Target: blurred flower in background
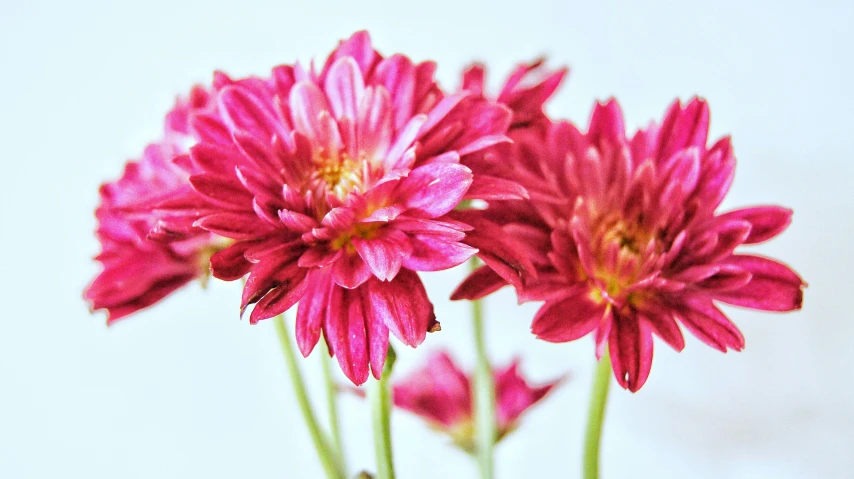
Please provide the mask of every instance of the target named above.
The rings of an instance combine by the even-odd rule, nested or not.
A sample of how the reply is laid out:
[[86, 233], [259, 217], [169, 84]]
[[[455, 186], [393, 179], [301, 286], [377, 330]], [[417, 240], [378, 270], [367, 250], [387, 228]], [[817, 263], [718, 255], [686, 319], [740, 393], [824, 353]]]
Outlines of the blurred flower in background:
[[[439, 351], [430, 354], [422, 368], [395, 382], [393, 386], [393, 401], [395, 406], [413, 413], [425, 420], [431, 427], [448, 435], [459, 448], [472, 453], [475, 447], [473, 392], [471, 376], [458, 367], [447, 352]], [[563, 380], [551, 381], [540, 386], [531, 386], [519, 372], [519, 362], [518, 358], [505, 367], [494, 369], [497, 432], [496, 443], [517, 427], [522, 414], [541, 400]]]

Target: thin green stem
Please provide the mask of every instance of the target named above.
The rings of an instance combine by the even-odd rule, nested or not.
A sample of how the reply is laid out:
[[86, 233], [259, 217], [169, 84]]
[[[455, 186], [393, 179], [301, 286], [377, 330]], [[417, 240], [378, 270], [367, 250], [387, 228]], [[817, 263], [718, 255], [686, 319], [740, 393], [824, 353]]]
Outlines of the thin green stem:
[[[331, 441], [338, 464], [338, 468], [342, 471], [346, 471], [346, 463], [344, 457], [344, 452], [341, 440], [337, 401], [338, 389], [333, 377], [331, 364], [333, 360], [327, 355], [322, 353], [322, 364], [326, 387], [326, 399], [331, 437]], [[325, 346], [319, 349], [324, 350]]]
[[283, 315], [278, 315], [273, 321], [291, 380], [292, 386], [301, 412], [322, 466], [328, 479], [345, 479], [344, 471], [339, 468], [334, 459], [333, 451], [319, 426], [307, 395], [303, 379], [296, 360], [296, 354], [287, 329], [284, 322]]
[[388, 381], [395, 359], [394, 350], [389, 346], [387, 359], [380, 380], [369, 378], [368, 393], [371, 407], [376, 458], [377, 479], [395, 479], [393, 463], [390, 423], [391, 407], [391, 394]]
[[595, 371], [589, 407], [587, 428], [585, 438], [583, 464], [583, 479], [599, 479], [599, 468], [601, 437], [609, 386], [611, 381], [612, 367], [607, 347]]
[[[492, 479], [494, 467], [493, 451], [497, 434], [495, 403], [495, 388], [493, 374], [486, 349], [483, 305], [480, 300], [473, 300], [472, 305], [472, 314], [476, 354], [476, 364], [474, 380], [475, 410], [475, 427], [477, 459], [482, 479]], [[468, 263], [473, 272], [478, 266], [478, 261], [475, 257]]]

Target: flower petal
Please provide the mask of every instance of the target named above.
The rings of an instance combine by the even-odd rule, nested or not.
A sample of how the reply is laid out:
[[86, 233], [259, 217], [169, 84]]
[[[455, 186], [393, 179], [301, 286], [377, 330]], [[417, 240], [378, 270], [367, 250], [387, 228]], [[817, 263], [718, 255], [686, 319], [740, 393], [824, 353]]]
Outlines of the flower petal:
[[650, 329], [647, 323], [639, 321], [634, 317], [625, 317], [615, 312], [609, 339], [610, 356], [614, 373], [618, 383], [624, 388], [636, 393], [646, 381], [650, 373], [653, 356], [653, 341]]
[[761, 206], [757, 207], [741, 209], [722, 214], [719, 218], [734, 219], [742, 220], [751, 224], [751, 228], [749, 236], [744, 241], [745, 244], [751, 244], [760, 243], [770, 239], [776, 236], [785, 230], [791, 222], [792, 214], [793, 213], [791, 209], [775, 206]]
[[539, 338], [550, 342], [566, 342], [578, 339], [593, 331], [598, 325], [606, 310], [605, 306], [594, 302], [589, 296], [588, 288], [581, 287], [570, 291], [561, 298], [548, 301], [538, 310], [533, 320], [531, 328], [533, 333]]
[[327, 315], [327, 310], [331, 288], [334, 288], [328, 269], [315, 269], [308, 273], [306, 278], [307, 288], [298, 306], [295, 325], [295, 333], [298, 346], [302, 355], [307, 358], [320, 338], [322, 322]]
[[719, 292], [714, 295], [715, 299], [734, 305], [755, 309], [780, 312], [797, 310], [801, 308], [803, 299], [803, 288], [807, 285], [791, 268], [777, 261], [764, 257], [752, 255], [734, 255], [726, 260], [727, 264], [733, 265], [751, 274], [750, 282], [745, 286], [731, 291]]
[[410, 208], [409, 214], [429, 218], [436, 218], [449, 212], [459, 204], [472, 182], [473, 175], [467, 167], [457, 164], [435, 163], [421, 166], [411, 171], [407, 177], [401, 180], [397, 193], [398, 198]]
[[365, 312], [363, 308], [361, 292], [350, 290], [332, 285], [324, 326], [325, 336], [333, 351], [344, 374], [356, 385], [364, 384], [368, 377], [368, 350]]
[[371, 321], [382, 321], [395, 336], [405, 344], [414, 347], [422, 343], [435, 318], [433, 307], [428, 298], [422, 282], [414, 272], [404, 269], [390, 282], [384, 282], [374, 279], [367, 282], [368, 306], [369, 317]]

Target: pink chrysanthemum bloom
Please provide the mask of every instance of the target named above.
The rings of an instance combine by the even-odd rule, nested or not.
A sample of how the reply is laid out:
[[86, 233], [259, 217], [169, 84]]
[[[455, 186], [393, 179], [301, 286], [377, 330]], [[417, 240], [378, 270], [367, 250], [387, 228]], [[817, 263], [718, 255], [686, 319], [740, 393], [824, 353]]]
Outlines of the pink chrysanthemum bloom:
[[280, 314], [300, 302], [296, 316], [296, 334], [300, 350], [307, 357], [322, 334], [347, 377], [357, 384], [364, 383], [370, 371], [379, 378], [387, 354], [389, 331], [408, 346], [418, 346], [437, 325], [426, 291], [415, 271], [437, 271], [461, 264], [478, 250], [463, 241], [470, 226], [454, 219], [450, 214], [465, 198], [517, 197], [518, 186], [478, 180], [463, 163], [472, 155], [507, 140], [505, 133], [510, 121], [509, 110], [465, 92], [446, 97], [433, 81], [434, 63], [414, 64], [402, 54], [384, 58], [372, 48], [368, 34], [362, 31], [340, 45], [329, 57], [319, 73], [294, 64], [275, 68], [270, 82], [236, 83], [221, 87], [216, 101], [225, 126], [191, 115], [190, 123], [203, 139], [188, 155], [197, 172], [190, 179], [196, 195], [161, 206], [175, 215], [195, 218], [194, 225], [237, 242], [211, 258], [213, 276], [226, 280], [238, 279], [248, 272], [240, 311], [253, 304], [251, 323]]
[[194, 141], [187, 122], [189, 111], [209, 111], [210, 94], [203, 88], [195, 87], [187, 99], [181, 99], [167, 116], [165, 128], [165, 141], [147, 146], [140, 160], [128, 162], [120, 180], [102, 185], [100, 192], [101, 202], [96, 211], [98, 226], [96, 234], [103, 250], [95, 257], [103, 266], [103, 270], [84, 292], [84, 298], [90, 301], [92, 310], [106, 309], [108, 316], [108, 324], [155, 303], [182, 286], [197, 278], [205, 278], [208, 272], [208, 257], [222, 246], [222, 240], [199, 228], [177, 235], [160, 229], [161, 217], [153, 212], [150, 205], [167, 199], [184, 195], [189, 188], [189, 174], [173, 161], [188, 150], [186, 146]]
[[[599, 357], [608, 345], [617, 383], [635, 392], [645, 383], [650, 371], [653, 353], [653, 332], [678, 351], [685, 346], [677, 321], [705, 343], [718, 350], [742, 350], [745, 341], [739, 329], [717, 308], [716, 301], [765, 311], [789, 311], [801, 308], [803, 280], [785, 264], [757, 255], [735, 253], [738, 245], [764, 242], [782, 232], [789, 225], [792, 211], [778, 206], [760, 206], [723, 213], [715, 213], [733, 179], [735, 161], [728, 136], [707, 147], [709, 112], [706, 102], [696, 98], [685, 106], [675, 102], [660, 125], [653, 124], [627, 139], [621, 112], [615, 100], [595, 106], [587, 134], [564, 122], [552, 125], [544, 142], [529, 136], [507, 161], [530, 194], [530, 201], [494, 203], [484, 214], [506, 222], [505, 231], [523, 240], [538, 272], [537, 278], [517, 290], [520, 300], [545, 300], [532, 322], [532, 331], [543, 340], [566, 343], [593, 332]], [[454, 298], [476, 298], [492, 292], [505, 282], [485, 269], [469, 277], [455, 292]]]
[[[393, 401], [395, 406], [420, 416], [434, 428], [449, 435], [457, 446], [469, 452], [475, 449], [472, 379], [456, 365], [446, 352], [435, 352], [428, 357], [426, 365], [393, 385]], [[515, 428], [521, 415], [550, 392], [560, 381], [553, 381], [537, 387], [530, 386], [518, 371], [519, 361], [515, 360], [509, 366], [494, 370], [497, 431], [496, 443]]]

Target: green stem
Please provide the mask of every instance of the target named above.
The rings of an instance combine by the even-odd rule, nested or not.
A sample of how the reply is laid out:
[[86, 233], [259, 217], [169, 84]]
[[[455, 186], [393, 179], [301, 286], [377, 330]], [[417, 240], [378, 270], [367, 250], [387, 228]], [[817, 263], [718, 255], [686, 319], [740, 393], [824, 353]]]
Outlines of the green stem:
[[609, 387], [611, 379], [612, 369], [609, 352], [606, 348], [595, 372], [589, 407], [587, 428], [585, 438], [583, 464], [583, 479], [599, 479], [599, 470], [600, 448], [603, 422]]
[[273, 321], [291, 380], [292, 386], [301, 412], [322, 466], [328, 479], [344, 479], [345, 475], [333, 459], [334, 454], [327, 440], [321, 431], [306, 392], [305, 385], [296, 360], [296, 354], [287, 329], [284, 322], [283, 315], [278, 315]]
[[377, 479], [394, 479], [395, 475], [393, 465], [390, 423], [391, 405], [391, 396], [388, 381], [395, 359], [394, 350], [389, 346], [387, 359], [380, 380], [369, 378], [368, 393], [371, 407], [376, 458]]
[[[344, 452], [341, 440], [337, 402], [337, 396], [338, 390], [333, 377], [331, 365], [332, 360], [327, 354], [322, 354], [322, 364], [326, 385], [326, 398], [332, 443], [338, 464], [338, 468], [342, 471], [346, 471], [346, 465], [344, 457]], [[324, 345], [321, 350], [326, 349]]]
[[[477, 459], [482, 479], [492, 479], [494, 473], [493, 450], [497, 436], [495, 396], [495, 388], [493, 374], [487, 353], [485, 339], [483, 305], [480, 300], [473, 300], [472, 305], [472, 314], [476, 354], [476, 364], [474, 380], [475, 412], [475, 428]], [[478, 266], [478, 261], [475, 257], [468, 263], [473, 272]]]

